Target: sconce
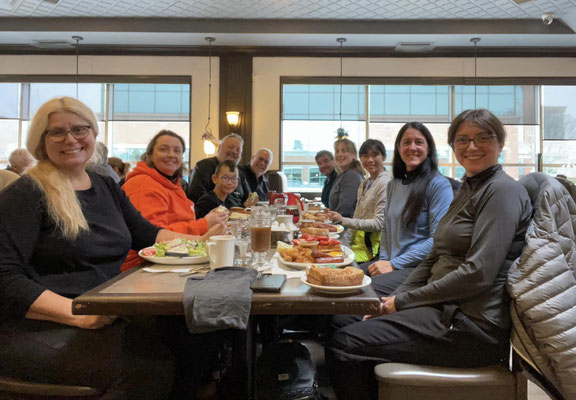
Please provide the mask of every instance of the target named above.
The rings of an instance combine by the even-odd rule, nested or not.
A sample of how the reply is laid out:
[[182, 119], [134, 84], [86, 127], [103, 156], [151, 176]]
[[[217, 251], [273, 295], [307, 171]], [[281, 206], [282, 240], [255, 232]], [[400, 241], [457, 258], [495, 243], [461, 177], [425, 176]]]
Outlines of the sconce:
[[219, 141], [212, 135], [211, 131], [207, 131], [202, 135], [203, 147], [204, 152], [207, 156], [209, 155], [213, 155], [215, 154], [219, 144]]
[[228, 111], [227, 113], [226, 111], [226, 116], [228, 123], [231, 127], [237, 127], [239, 123], [239, 114], [241, 114], [237, 111]]

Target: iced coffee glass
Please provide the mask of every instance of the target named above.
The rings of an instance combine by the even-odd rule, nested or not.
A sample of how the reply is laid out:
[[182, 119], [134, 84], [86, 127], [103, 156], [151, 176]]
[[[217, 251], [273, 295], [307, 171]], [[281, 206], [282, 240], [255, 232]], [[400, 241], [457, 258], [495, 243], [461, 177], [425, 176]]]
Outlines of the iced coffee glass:
[[252, 259], [252, 266], [258, 270], [266, 268], [270, 266], [268, 259], [268, 251], [270, 250], [271, 242], [271, 227], [272, 217], [268, 206], [256, 206], [252, 208], [250, 220], [250, 243], [253, 256]]

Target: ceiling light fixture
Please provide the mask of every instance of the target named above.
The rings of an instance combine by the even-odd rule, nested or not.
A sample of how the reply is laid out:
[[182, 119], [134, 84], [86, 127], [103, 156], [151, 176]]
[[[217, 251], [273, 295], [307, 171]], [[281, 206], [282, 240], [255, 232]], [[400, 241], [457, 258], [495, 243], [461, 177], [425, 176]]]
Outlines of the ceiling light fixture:
[[470, 42], [474, 43], [474, 107], [476, 110], [477, 106], [477, 44], [482, 39], [478, 37], [470, 38]]
[[75, 47], [76, 57], [76, 78], [75, 76], [76, 84], [76, 99], [78, 99], [79, 91], [79, 42], [85, 39], [81, 36], [72, 36], [72, 39], [76, 41]]
[[217, 147], [219, 143], [218, 139], [216, 139], [212, 133], [210, 126], [211, 116], [211, 76], [211, 46], [215, 39], [214, 37], [205, 37], [205, 39], [209, 45], [209, 82], [208, 105], [208, 120], [205, 128], [205, 132], [202, 134], [203, 148], [205, 155], [212, 155], [216, 153]]
[[337, 135], [336, 139], [342, 139], [348, 137], [348, 133], [347, 132], [342, 125], [342, 91], [343, 69], [343, 46], [347, 39], [342, 37], [336, 39], [339, 44], [340, 42], [340, 65], [339, 100], [339, 116], [340, 126], [337, 130]]

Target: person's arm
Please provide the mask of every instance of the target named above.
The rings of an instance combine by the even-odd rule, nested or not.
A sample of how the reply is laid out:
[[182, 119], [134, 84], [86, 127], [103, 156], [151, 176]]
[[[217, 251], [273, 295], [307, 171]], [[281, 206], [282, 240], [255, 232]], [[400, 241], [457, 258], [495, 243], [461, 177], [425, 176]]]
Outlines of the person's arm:
[[133, 185], [127, 186], [126, 184], [123, 188], [126, 192], [132, 204], [141, 212], [142, 216], [153, 224], [172, 231], [195, 235], [201, 235], [208, 231], [209, 226], [208, 222], [205, 218], [197, 219], [192, 207], [192, 203], [187, 199], [182, 199], [182, 201], [187, 201], [190, 205], [190, 219], [187, 221], [171, 222], [172, 211], [169, 206], [167, 195], [150, 187], [141, 187], [138, 189], [134, 189]]
[[371, 201], [375, 202], [375, 210], [373, 218], [368, 218], [364, 219], [358, 218], [352, 218], [342, 217], [342, 225], [347, 228], [351, 228], [362, 231], [369, 232], [376, 232], [382, 230], [384, 223], [384, 217], [387, 201], [386, 191], [388, 180], [384, 180], [381, 182], [375, 182], [373, 187], [365, 193], [363, 195], [371, 199]]
[[466, 256], [465, 261], [439, 279], [416, 289], [400, 293], [396, 297], [395, 302], [397, 310], [427, 305], [458, 301], [479, 295], [492, 285], [504, 261], [521, 222], [530, 211], [517, 185], [512, 185], [508, 182], [502, 181], [490, 185], [479, 200], [476, 209], [476, 217], [471, 236], [471, 244]]
[[438, 175], [429, 182], [429, 186], [426, 192], [428, 208], [429, 232], [429, 238], [410, 247], [407, 251], [389, 261], [395, 269], [400, 269], [417, 265], [423, 261], [431, 250], [433, 245], [433, 237], [439, 222], [446, 213], [453, 198], [453, 192], [448, 180]]
[[357, 192], [358, 188], [362, 182], [363, 178], [361, 174], [354, 171], [350, 171], [343, 174], [336, 184], [339, 186], [339, 196], [336, 209], [331, 210], [338, 212], [344, 217], [352, 217], [356, 206], [357, 198]]
[[25, 316], [28, 319], [45, 320], [77, 327], [85, 329], [99, 329], [111, 324], [117, 319], [117, 316], [89, 315], [76, 315], [72, 314], [72, 299], [66, 298], [46, 289], [32, 304], [29, 308]]

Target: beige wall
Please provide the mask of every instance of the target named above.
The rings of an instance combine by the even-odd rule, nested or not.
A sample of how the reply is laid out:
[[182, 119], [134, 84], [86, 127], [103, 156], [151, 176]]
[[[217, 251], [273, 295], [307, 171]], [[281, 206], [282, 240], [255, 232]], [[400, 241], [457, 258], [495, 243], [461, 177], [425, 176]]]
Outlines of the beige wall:
[[[208, 77], [208, 57], [171, 57], [149, 56], [79, 56], [79, 73], [90, 75], [117, 75], [134, 76], [175, 75], [192, 77], [191, 98], [191, 156], [192, 166], [197, 161], [205, 157], [202, 149], [201, 138], [207, 121]], [[76, 71], [76, 62], [74, 56], [0, 56], [0, 75], [74, 75]], [[212, 81], [211, 128], [217, 137], [218, 124], [219, 58], [212, 57]]]
[[[273, 150], [275, 155], [271, 169], [279, 169], [280, 136], [280, 77], [285, 76], [299, 77], [312, 76], [339, 76], [340, 66], [338, 58], [277, 58], [255, 58], [253, 64], [253, 149], [267, 147]], [[465, 58], [350, 58], [343, 61], [343, 76], [379, 77], [474, 77], [474, 59]], [[576, 59], [564, 58], [479, 58], [477, 65], [478, 77], [576, 77]]]

